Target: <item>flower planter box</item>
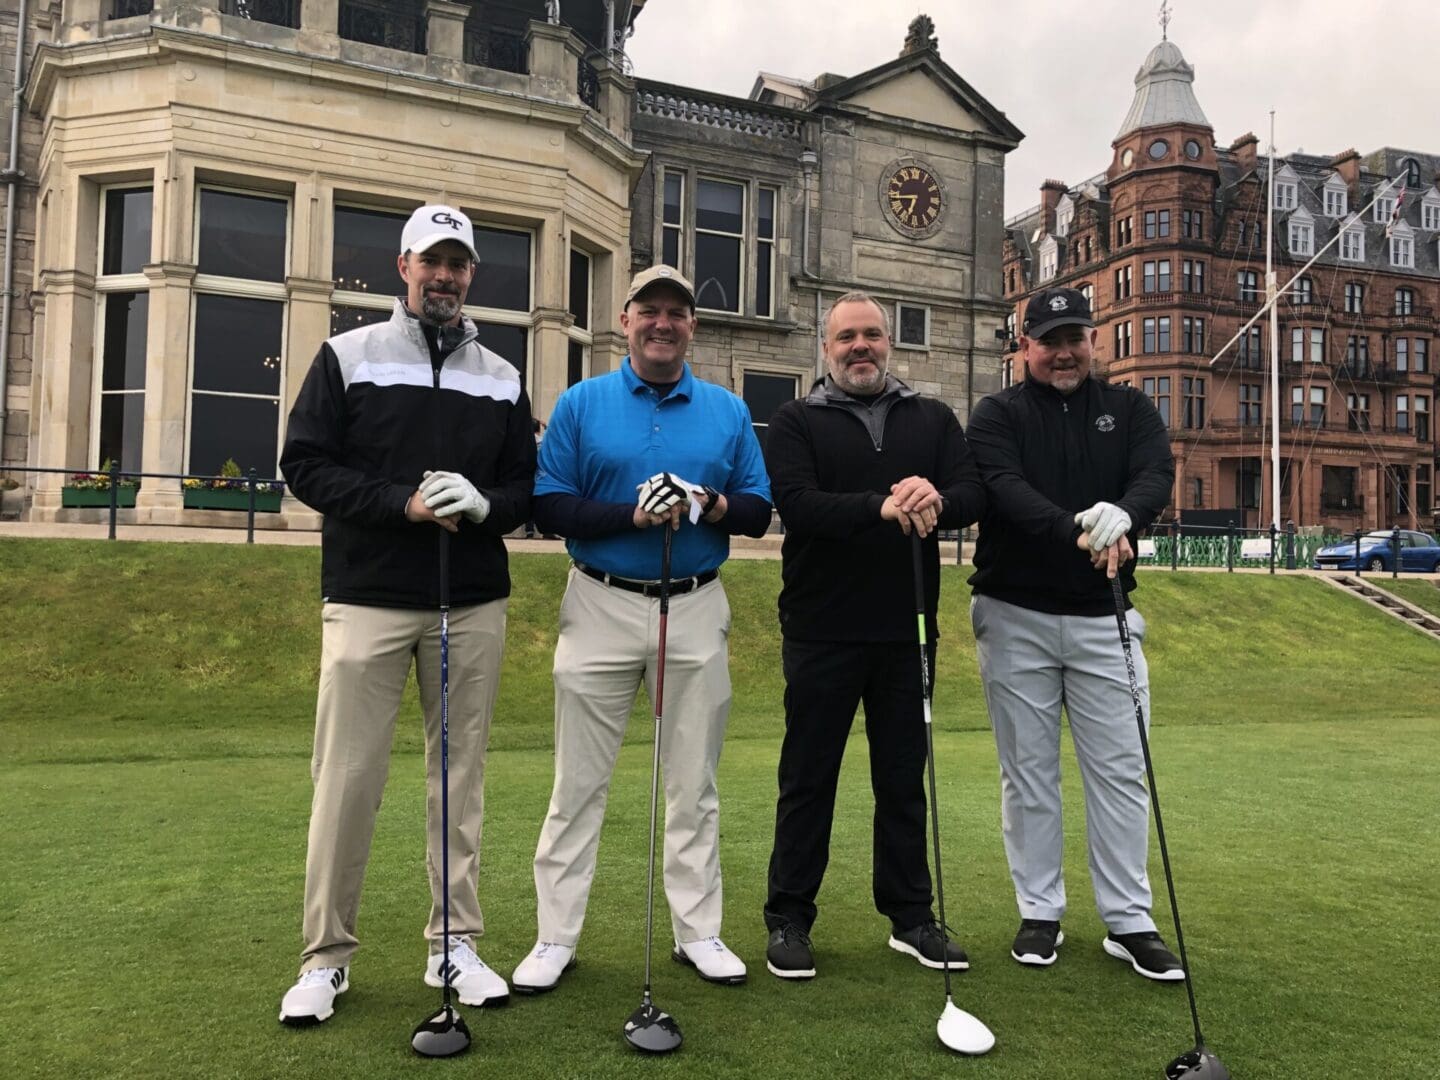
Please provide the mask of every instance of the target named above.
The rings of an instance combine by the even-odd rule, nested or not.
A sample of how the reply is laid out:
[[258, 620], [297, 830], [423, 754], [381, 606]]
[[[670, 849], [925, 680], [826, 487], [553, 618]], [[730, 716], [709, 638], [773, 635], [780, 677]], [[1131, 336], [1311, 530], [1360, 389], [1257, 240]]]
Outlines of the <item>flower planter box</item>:
[[[62, 508], [109, 508], [111, 491], [106, 489], [79, 488], [62, 486]], [[120, 508], [135, 508], [137, 487], [129, 485], [118, 486], [116, 494], [116, 505]]]
[[[229, 510], [247, 511], [249, 504], [249, 493], [247, 489], [220, 489], [188, 488], [183, 490], [183, 506], [190, 509]], [[279, 512], [283, 493], [256, 490], [255, 495], [255, 508], [257, 512]]]

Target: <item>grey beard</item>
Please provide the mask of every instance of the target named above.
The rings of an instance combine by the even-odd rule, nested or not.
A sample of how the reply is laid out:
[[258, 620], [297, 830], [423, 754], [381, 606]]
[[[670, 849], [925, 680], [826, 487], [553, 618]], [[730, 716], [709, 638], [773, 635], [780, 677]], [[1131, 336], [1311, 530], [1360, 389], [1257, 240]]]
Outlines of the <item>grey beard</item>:
[[428, 292], [422, 296], [422, 306], [421, 315], [428, 321], [437, 325], [447, 323], [455, 318], [459, 313], [461, 302], [457, 295]]

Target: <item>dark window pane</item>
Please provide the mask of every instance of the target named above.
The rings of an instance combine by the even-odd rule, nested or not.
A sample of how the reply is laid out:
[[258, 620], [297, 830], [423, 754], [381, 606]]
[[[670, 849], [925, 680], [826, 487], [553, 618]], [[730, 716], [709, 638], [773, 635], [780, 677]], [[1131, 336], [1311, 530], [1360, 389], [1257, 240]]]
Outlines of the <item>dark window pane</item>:
[[697, 234], [695, 260], [696, 267], [697, 307], [725, 311], [738, 311], [741, 249], [739, 238]]
[[152, 188], [127, 190], [113, 190], [106, 193], [104, 231], [104, 255], [102, 274], [138, 273], [150, 259], [151, 235], [153, 201]]
[[260, 479], [276, 478], [277, 438], [279, 419], [278, 400], [221, 396], [197, 392], [192, 395], [191, 446], [188, 469], [191, 474], [210, 476], [218, 475], [226, 460], [233, 458], [244, 473], [253, 468]]
[[283, 302], [201, 294], [196, 299], [193, 389], [256, 394], [279, 394], [280, 364], [284, 307]]
[[757, 245], [758, 251], [756, 270], [756, 315], [767, 317], [772, 314], [771, 299], [772, 264], [773, 260], [773, 243], [762, 242]]
[[696, 228], [714, 230], [739, 234], [743, 230], [744, 189], [740, 185], [715, 181], [701, 180], [697, 186]]
[[330, 335], [332, 336], [367, 325], [388, 321], [393, 311], [386, 309], [374, 309], [349, 306], [331, 306]]
[[469, 305], [507, 310], [530, 311], [530, 234], [490, 228], [475, 227], [476, 245], [480, 260], [465, 302]]
[[773, 238], [775, 230], [775, 193], [773, 189], [760, 188], [759, 193], [758, 218], [758, 235], [763, 238]]
[[672, 172], [666, 172], [664, 180], [664, 203], [663, 220], [664, 224], [678, 225], [681, 221], [681, 208], [683, 188], [683, 178], [681, 174]]
[[105, 294], [105, 318], [102, 369], [102, 389], [108, 391], [126, 389], [143, 389], [145, 385], [146, 344], [148, 320], [148, 292], [123, 292]]
[[678, 229], [668, 228], [664, 230], [662, 246], [662, 260], [664, 264], [679, 268], [679, 249], [680, 233]]
[[404, 291], [405, 287], [398, 274], [396, 261], [406, 215], [337, 206], [334, 213], [333, 268], [334, 285], [337, 289], [395, 295]]
[[572, 386], [581, 381], [585, 376], [585, 348], [580, 342], [570, 341], [568, 345], [567, 368], [567, 386]]
[[911, 345], [927, 345], [926, 334], [926, 312], [924, 308], [901, 305], [900, 310], [900, 316], [899, 339], [901, 343]]
[[202, 190], [201, 195], [199, 260], [198, 273], [274, 282], [284, 281], [288, 203], [276, 199], [209, 190]]
[[477, 323], [477, 339], [480, 344], [496, 353], [516, 368], [520, 375], [522, 387], [526, 388], [528, 349], [528, 329], [524, 327], [484, 323]]
[[575, 318], [575, 326], [582, 329], [588, 329], [590, 324], [590, 259], [586, 254], [572, 249], [570, 256], [570, 302], [569, 311]]
[[750, 411], [753, 423], [766, 424], [781, 405], [795, 398], [797, 391], [797, 381], [795, 377], [746, 372], [743, 377], [742, 397]]
[[139, 471], [141, 467], [144, 404], [144, 393], [108, 393], [101, 396], [99, 453], [95, 464], [98, 469], [108, 460], [117, 461], [122, 471]]

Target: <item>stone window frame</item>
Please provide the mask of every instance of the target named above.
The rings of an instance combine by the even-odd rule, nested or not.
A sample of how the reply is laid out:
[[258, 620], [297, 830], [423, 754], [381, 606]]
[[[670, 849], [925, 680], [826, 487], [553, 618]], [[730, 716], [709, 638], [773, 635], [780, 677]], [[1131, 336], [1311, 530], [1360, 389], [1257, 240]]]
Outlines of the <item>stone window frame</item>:
[[[736, 362], [736, 376], [737, 384], [734, 392], [746, 405], [748, 412], [749, 406], [745, 399], [745, 380], [750, 374], [776, 378], [793, 378], [795, 385], [795, 396], [798, 400], [806, 392], [807, 380], [813, 378], [813, 370], [807, 367], [803, 369], [789, 368], [775, 362], [756, 359], [743, 359]], [[752, 428], [759, 426], [768, 427], [770, 422], [759, 423], [752, 421]]]
[[[896, 300], [892, 317], [894, 330], [892, 340], [893, 348], [915, 351], [928, 351], [931, 347], [932, 308], [928, 305]], [[902, 320], [901, 316], [902, 308], [920, 309], [924, 314], [924, 341], [919, 343], [901, 341]]]
[[198, 390], [205, 396], [275, 401], [277, 410], [275, 456], [277, 472], [285, 431], [284, 404], [291, 400], [288, 390], [288, 347], [290, 311], [290, 289], [287, 283], [294, 262], [296, 190], [292, 184], [278, 185], [267, 178], [230, 177], [223, 180], [196, 179], [192, 186], [191, 251], [192, 264], [198, 268], [200, 262], [202, 197], [205, 190], [285, 202], [285, 247], [281, 280], [272, 282], [196, 272], [189, 291], [188, 334], [187, 339], [182, 471], [191, 472], [192, 437], [195, 414], [194, 406], [196, 362], [197, 308], [202, 295], [279, 302], [282, 306], [278, 363], [279, 376], [275, 395], [265, 395], [228, 391]]
[[[567, 309], [575, 320], [565, 326], [565, 334], [567, 341], [567, 387], [588, 377], [593, 363], [593, 349], [597, 306], [594, 286], [596, 274], [596, 260], [601, 256], [587, 247], [582, 237], [577, 244], [577, 238], [573, 232], [566, 243], [566, 285], [565, 298]], [[574, 263], [577, 255], [585, 259], [586, 290], [587, 308], [585, 316], [586, 326], [579, 325], [580, 318], [573, 309], [575, 301], [573, 294], [574, 274]], [[577, 345], [580, 349], [580, 378], [572, 381], [570, 375], [570, 352]]]
[[[92, 383], [87, 441], [87, 462], [93, 462], [96, 469], [102, 464], [99, 459], [101, 439], [101, 411], [107, 392], [103, 391], [104, 368], [104, 351], [108, 294], [151, 292], [151, 281], [142, 271], [108, 275], [103, 272], [105, 263], [105, 219], [107, 194], [117, 191], [150, 190], [152, 195], [151, 242], [153, 247], [158, 217], [155, 204], [158, 188], [153, 177], [110, 181], [97, 177], [86, 177], [97, 194], [95, 267]], [[148, 391], [148, 386], [135, 390], [112, 391], [107, 393], [144, 396]], [[150, 333], [147, 315], [147, 341]]]

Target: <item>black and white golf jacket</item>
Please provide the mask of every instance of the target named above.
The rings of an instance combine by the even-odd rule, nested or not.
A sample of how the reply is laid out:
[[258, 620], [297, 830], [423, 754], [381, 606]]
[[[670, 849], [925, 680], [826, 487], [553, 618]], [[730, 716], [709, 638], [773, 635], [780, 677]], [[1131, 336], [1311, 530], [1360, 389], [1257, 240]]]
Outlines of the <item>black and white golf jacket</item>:
[[450, 603], [455, 606], [487, 602], [510, 595], [508, 560], [502, 536], [528, 519], [536, 465], [530, 406], [515, 367], [477, 342], [474, 324], [464, 318], [457, 345], [441, 348], [434, 328], [423, 325], [398, 298], [390, 320], [337, 335], [322, 344], [290, 413], [280, 468], [294, 495], [325, 516], [322, 547], [322, 595], [326, 601], [391, 607], [426, 608], [438, 605], [438, 526], [408, 522], [404, 508], [428, 469], [459, 472], [490, 500], [489, 516], [478, 526], [462, 517], [450, 544]]

